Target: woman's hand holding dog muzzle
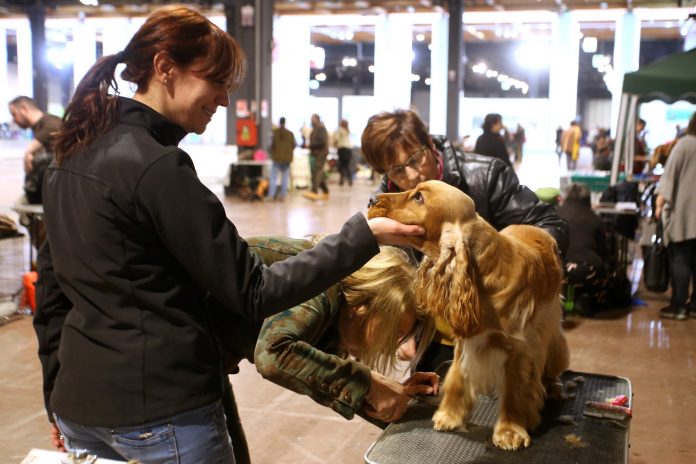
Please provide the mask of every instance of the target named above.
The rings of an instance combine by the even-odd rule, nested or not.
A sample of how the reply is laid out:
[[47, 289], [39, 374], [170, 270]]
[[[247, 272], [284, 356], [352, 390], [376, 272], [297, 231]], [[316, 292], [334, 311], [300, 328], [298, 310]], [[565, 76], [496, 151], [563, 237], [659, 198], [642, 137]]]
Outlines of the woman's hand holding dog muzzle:
[[426, 230], [423, 227], [415, 225], [407, 225], [386, 217], [376, 217], [368, 220], [368, 224], [378, 242], [385, 245], [390, 245], [413, 246], [414, 242], [413, 238], [424, 235]]

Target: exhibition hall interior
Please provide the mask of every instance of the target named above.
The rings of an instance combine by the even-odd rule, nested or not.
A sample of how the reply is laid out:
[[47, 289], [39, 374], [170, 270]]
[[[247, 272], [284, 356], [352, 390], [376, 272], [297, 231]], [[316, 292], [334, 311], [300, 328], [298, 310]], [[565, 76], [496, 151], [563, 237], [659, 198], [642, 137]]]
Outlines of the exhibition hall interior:
[[[696, 0], [155, 0], [0, 0], [0, 464], [82, 462], [229, 462], [263, 464], [330, 463], [691, 463], [696, 411], [696, 183]], [[174, 454], [147, 454], [167, 441]], [[205, 411], [200, 423], [191, 414]]]

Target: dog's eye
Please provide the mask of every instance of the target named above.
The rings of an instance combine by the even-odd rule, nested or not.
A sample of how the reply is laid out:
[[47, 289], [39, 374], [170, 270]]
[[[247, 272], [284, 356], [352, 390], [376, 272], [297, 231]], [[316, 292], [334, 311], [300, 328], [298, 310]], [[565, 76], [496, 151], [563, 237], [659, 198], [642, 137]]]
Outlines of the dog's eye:
[[423, 197], [421, 193], [419, 192], [415, 192], [411, 199], [418, 203], [423, 203]]

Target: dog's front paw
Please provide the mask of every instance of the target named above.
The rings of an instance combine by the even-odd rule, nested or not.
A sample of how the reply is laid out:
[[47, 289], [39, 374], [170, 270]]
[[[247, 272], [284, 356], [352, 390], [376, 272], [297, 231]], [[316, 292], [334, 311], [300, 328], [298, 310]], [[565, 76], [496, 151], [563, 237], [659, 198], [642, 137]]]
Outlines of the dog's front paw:
[[531, 446], [531, 438], [525, 429], [517, 424], [509, 423], [500, 423], [496, 424], [493, 435], [493, 443], [499, 448], [507, 450], [517, 450], [524, 447], [525, 448]]
[[437, 410], [432, 419], [434, 423], [434, 429], [440, 431], [450, 431], [454, 430], [459, 429], [465, 430], [463, 418], [462, 417], [458, 417], [446, 411]]

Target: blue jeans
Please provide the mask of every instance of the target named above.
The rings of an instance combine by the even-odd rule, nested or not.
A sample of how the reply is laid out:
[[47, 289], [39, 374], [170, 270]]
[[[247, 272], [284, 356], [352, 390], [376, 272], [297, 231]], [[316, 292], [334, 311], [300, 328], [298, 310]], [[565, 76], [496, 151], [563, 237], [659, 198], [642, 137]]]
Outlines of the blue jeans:
[[138, 426], [118, 427], [96, 427], [79, 425], [54, 415], [57, 424], [64, 438], [65, 449], [73, 452], [86, 450], [90, 454], [96, 454], [99, 458], [118, 460], [133, 460], [144, 463], [235, 463], [232, 445], [226, 427], [225, 417], [221, 401], [216, 402], [194, 410], [178, 414], [170, 418]]
[[281, 189], [280, 198], [282, 199], [286, 197], [288, 191], [289, 173], [289, 163], [279, 163], [273, 162], [271, 167], [270, 180], [270, 184], [268, 196], [271, 198], [275, 198], [276, 194], [277, 184], [277, 173], [280, 172], [282, 177], [281, 184]]
[[691, 296], [690, 306], [692, 310], [696, 310], [696, 239], [692, 239], [680, 242], [673, 242], [668, 245], [668, 253], [670, 260], [671, 282], [672, 293], [671, 300], [671, 304], [677, 306], [686, 306], [689, 298], [689, 285], [693, 281], [694, 291]]

